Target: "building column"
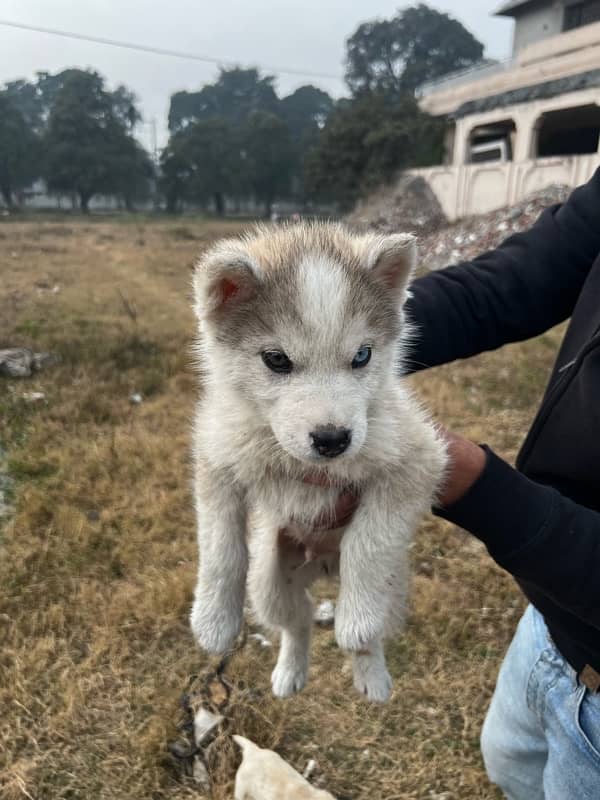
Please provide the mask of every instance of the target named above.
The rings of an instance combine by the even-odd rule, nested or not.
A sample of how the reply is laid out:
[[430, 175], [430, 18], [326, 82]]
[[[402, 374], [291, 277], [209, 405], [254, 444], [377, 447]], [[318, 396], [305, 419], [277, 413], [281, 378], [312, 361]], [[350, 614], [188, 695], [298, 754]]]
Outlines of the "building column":
[[515, 162], [521, 162], [529, 160], [536, 157], [537, 131], [537, 122], [539, 115], [538, 111], [524, 110], [515, 111], [512, 116], [515, 121], [517, 130], [515, 151], [513, 157]]
[[466, 162], [467, 148], [469, 131], [470, 129], [466, 123], [466, 119], [458, 119], [456, 123], [454, 139], [453, 158], [452, 162], [454, 166], [463, 166]]

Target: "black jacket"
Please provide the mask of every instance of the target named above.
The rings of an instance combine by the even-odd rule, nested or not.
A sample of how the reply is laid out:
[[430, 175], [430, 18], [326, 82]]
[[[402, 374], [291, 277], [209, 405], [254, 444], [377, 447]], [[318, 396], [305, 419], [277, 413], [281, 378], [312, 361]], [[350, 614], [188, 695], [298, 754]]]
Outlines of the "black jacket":
[[418, 326], [419, 336], [411, 355], [412, 370], [438, 365], [538, 335], [567, 318], [571, 319], [539, 411], [518, 456], [516, 471], [487, 448], [487, 463], [483, 474], [462, 500], [438, 513], [482, 539], [495, 561], [515, 576], [527, 596], [543, 614], [555, 643], [576, 671], [589, 663], [600, 673], [600, 169], [586, 185], [574, 191], [565, 204], [547, 209], [528, 232], [510, 237], [502, 246], [471, 261], [416, 279], [407, 312]]

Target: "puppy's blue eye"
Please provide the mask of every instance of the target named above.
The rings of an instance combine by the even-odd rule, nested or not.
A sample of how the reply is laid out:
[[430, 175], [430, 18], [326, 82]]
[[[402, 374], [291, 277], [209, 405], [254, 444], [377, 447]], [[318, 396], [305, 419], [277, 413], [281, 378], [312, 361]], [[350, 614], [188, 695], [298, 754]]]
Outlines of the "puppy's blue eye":
[[357, 352], [352, 362], [352, 368], [354, 369], [363, 367], [367, 365], [370, 361], [372, 352], [370, 346], [362, 346]]
[[284, 352], [272, 350], [274, 351], [265, 351], [261, 353], [262, 360], [267, 367], [274, 372], [284, 374], [291, 373], [293, 366], [292, 362]]

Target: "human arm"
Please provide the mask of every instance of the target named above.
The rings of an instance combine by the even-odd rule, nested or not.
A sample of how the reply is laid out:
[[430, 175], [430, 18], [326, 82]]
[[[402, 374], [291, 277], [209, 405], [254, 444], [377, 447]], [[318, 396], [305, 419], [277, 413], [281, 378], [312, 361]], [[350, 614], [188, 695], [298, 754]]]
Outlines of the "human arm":
[[[600, 514], [569, 499], [550, 487], [534, 482], [510, 466], [490, 450], [464, 440], [454, 447], [455, 456], [450, 469], [450, 479], [436, 512], [440, 516], [467, 530], [482, 541], [495, 561], [515, 577], [531, 584], [557, 604], [589, 625], [600, 628], [600, 543]], [[485, 461], [478, 475], [472, 469], [472, 463], [477, 460], [474, 451], [482, 453]], [[464, 490], [465, 478], [467, 485], [465, 491], [447, 495], [460, 482]]]
[[464, 358], [516, 341], [527, 339], [542, 333], [570, 316], [583, 284], [600, 248], [600, 168], [587, 184], [575, 190], [564, 205], [547, 209], [529, 231], [509, 237], [498, 249], [483, 254], [472, 261], [431, 273], [414, 281], [411, 287], [412, 296], [406, 303], [407, 315], [416, 327], [414, 344], [410, 347], [404, 370], [410, 372]]

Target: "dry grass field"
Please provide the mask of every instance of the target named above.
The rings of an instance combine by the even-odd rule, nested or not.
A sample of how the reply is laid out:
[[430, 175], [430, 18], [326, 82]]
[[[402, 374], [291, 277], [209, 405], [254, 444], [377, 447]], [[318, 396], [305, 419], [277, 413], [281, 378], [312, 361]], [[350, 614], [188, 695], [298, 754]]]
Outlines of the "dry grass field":
[[[204, 797], [169, 754], [167, 746], [177, 735], [181, 694], [208, 662], [193, 644], [187, 622], [195, 573], [195, 534], [189, 487], [189, 424], [196, 389], [188, 350], [194, 327], [189, 300], [189, 277], [193, 258], [211, 239], [239, 229], [240, 224], [158, 219], [99, 220], [68, 218], [50, 220], [31, 218], [0, 221], [0, 347], [22, 345], [57, 354], [59, 362], [27, 380], [0, 379], [0, 463], [11, 510], [0, 523], [0, 797], [4, 800], [179, 800]], [[300, 770], [315, 757], [325, 786], [338, 797], [356, 800], [490, 800], [499, 796], [485, 779], [478, 748], [479, 731], [500, 660], [524, 604], [511, 579], [495, 567], [475, 539], [431, 517], [423, 523], [413, 550], [414, 576], [412, 612], [406, 633], [387, 647], [396, 691], [386, 707], [368, 706], [356, 694], [331, 630], [316, 630], [310, 686], [299, 696], [284, 702], [271, 699], [268, 681], [275, 653], [251, 640], [231, 662], [226, 674], [234, 686], [224, 731], [210, 759], [214, 800], [230, 798], [237, 755], [226, 734], [235, 731], [275, 749]], [[559, 341], [557, 331], [537, 340], [415, 377], [415, 387], [447, 426], [490, 444], [511, 460], [531, 419]], [[43, 391], [45, 398], [33, 403], [24, 394]], [[140, 405], [129, 402], [133, 391], [144, 395]], [[331, 586], [319, 593], [334, 597]]]

